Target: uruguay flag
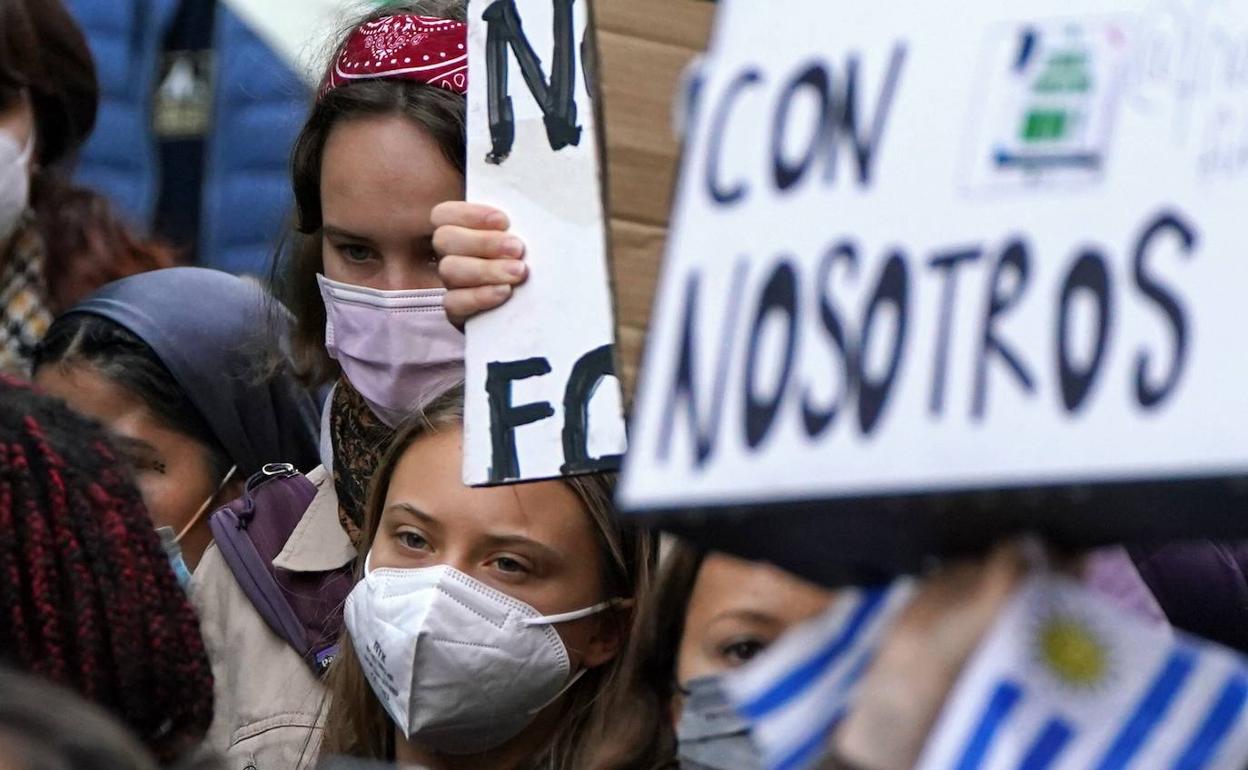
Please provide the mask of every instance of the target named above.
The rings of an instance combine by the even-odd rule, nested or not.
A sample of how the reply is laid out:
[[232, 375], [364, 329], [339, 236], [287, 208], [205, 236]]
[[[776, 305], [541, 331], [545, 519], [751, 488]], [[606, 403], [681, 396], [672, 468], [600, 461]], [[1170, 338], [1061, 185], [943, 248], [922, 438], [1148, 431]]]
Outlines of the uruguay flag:
[[918, 767], [922, 770], [1197, 770], [1201, 768], [1241, 770], [1248, 765], [1248, 660], [1222, 647], [1141, 621], [1068, 579], [1048, 575], [1030, 578], [1013, 600], [962, 675], [932, 733]]
[[726, 676], [723, 686], [731, 702], [751, 724], [751, 734], [769, 770], [797, 770], [820, 758], [831, 730], [844, 714], [852, 694], [891, 620], [905, 604], [911, 592], [911, 581], [902, 579], [882, 588], [841, 590], [828, 612], [786, 633], [776, 643], [748, 665]]

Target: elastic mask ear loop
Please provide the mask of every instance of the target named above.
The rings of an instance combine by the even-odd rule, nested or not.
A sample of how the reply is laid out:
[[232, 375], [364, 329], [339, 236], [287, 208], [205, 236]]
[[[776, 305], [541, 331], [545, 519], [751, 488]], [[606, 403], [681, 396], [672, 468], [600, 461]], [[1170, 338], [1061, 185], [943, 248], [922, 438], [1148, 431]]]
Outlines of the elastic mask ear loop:
[[582, 609], [559, 614], [542, 616], [535, 618], [523, 618], [518, 621], [523, 626], [541, 625], [552, 625], [576, 620], [591, 616], [609, 608], [630, 607], [634, 604], [633, 599], [615, 598]]
[[[596, 614], [606, 609], [616, 607], [631, 607], [634, 603], [634, 599], [616, 598], [579, 610], [553, 615], [521, 619], [520, 624], [525, 626], [542, 625], [551, 625], [576, 620]], [[540, 706], [528, 712], [530, 716], [535, 715], [560, 698], [586, 674], [589, 669], [581, 667], [560, 690]]]
[[210, 497], [206, 499], [197, 511], [177, 534], [174, 539], [174, 543], [179, 543], [183, 538], [200, 520], [220, 493], [230, 481], [233, 477], [237, 470], [237, 465], [233, 465], [227, 473]]

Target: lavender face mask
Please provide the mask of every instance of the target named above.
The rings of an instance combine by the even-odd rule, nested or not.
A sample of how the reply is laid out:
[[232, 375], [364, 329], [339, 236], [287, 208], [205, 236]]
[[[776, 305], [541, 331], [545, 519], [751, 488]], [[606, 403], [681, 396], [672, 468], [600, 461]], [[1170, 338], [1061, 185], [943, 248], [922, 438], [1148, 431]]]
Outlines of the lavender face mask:
[[347, 379], [361, 395], [375, 414], [389, 426], [396, 427], [412, 412], [422, 407], [463, 378], [464, 335], [449, 322], [442, 304], [445, 289], [385, 291], [336, 282], [318, 274], [317, 278], [326, 311], [326, 348], [331, 357], [338, 361]]

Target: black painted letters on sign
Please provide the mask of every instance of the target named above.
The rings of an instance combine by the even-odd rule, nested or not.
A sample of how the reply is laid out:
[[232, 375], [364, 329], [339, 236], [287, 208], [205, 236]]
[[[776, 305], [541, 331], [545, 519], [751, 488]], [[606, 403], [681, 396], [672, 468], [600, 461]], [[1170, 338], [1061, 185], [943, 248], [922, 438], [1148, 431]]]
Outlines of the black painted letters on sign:
[[541, 108], [550, 148], [555, 151], [580, 142], [581, 127], [577, 125], [576, 86], [576, 48], [573, 36], [573, 0], [553, 0], [553, 35], [554, 45], [552, 69], [549, 81], [543, 73], [540, 59], [525, 36], [515, 0], [496, 0], [481, 15], [487, 23], [486, 56], [486, 74], [488, 82], [488, 107], [492, 147], [486, 161], [496, 164], [504, 162], [512, 151], [515, 132], [514, 110], [509, 92], [509, 49], [514, 53], [527, 87]]
[[[754, 448], [762, 442], [770, 430], [785, 394], [795, 358], [798, 319], [797, 310], [797, 296], [798, 281], [795, 267], [787, 259], [778, 263], [763, 290], [751, 330], [745, 368], [745, 432], [748, 446]], [[784, 320], [784, 344], [783, 361], [774, 394], [761, 399], [758, 392], [760, 342], [764, 325], [773, 312], [780, 314]]]
[[489, 475], [491, 483], [520, 477], [515, 435], [516, 428], [548, 418], [555, 413], [550, 403], [543, 401], [516, 406], [512, 404], [512, 382], [547, 374], [552, 370], [546, 358], [536, 357], [512, 362], [497, 362], [488, 364], [486, 385], [489, 401], [492, 448], [492, 459]]
[[1133, 276], [1139, 291], [1155, 304], [1171, 325], [1174, 350], [1169, 368], [1159, 385], [1150, 381], [1149, 374], [1153, 358], [1148, 351], [1141, 351], [1137, 357], [1135, 390], [1138, 403], [1146, 409], [1156, 408], [1175, 390], [1183, 372], [1188, 346], [1188, 325], [1184, 308], [1178, 297], [1153, 277], [1147, 268], [1147, 260], [1158, 246], [1157, 242], [1167, 236], [1176, 241], [1181, 255], [1190, 258], [1196, 246], [1197, 238], [1193, 227], [1178, 214], [1167, 212], [1156, 217], [1146, 226], [1135, 247], [1133, 259]]
[[[1090, 249], [1084, 251], [1071, 268], [1061, 289], [1058, 313], [1056, 352], [1063, 404], [1067, 412], [1075, 412], [1081, 407], [1096, 379], [1105, 355], [1110, 327], [1112, 300], [1109, 274], [1103, 257], [1097, 250]], [[1096, 302], [1097, 312], [1096, 341], [1091, 361], [1081, 371], [1069, 358], [1071, 300], [1079, 289], [1089, 292]]]
[[569, 377], [564, 398], [564, 423], [562, 441], [565, 461], [561, 468], [563, 474], [613, 470], [618, 468], [622, 457], [617, 454], [596, 458], [590, 457], [588, 447], [589, 425], [589, 407], [594, 395], [603, 379], [615, 376], [614, 345], [607, 344], [588, 352], [577, 361]]

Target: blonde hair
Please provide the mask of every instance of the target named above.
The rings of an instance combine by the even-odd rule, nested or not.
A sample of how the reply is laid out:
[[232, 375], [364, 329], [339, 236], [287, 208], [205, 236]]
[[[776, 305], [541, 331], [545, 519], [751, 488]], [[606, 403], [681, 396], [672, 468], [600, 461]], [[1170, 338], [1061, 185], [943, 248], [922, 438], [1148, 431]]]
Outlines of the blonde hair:
[[[621, 651], [610, 662], [589, 671], [567, 692], [565, 713], [549, 743], [526, 767], [565, 770], [587, 767], [596, 739], [608, 733], [611, 707], [626, 682], [622, 674], [627, 649], [639, 622], [639, 614], [619, 612]], [[328, 695], [331, 699], [321, 749], [322, 756], [339, 755], [386, 761], [394, 758], [394, 726], [368, 685], [348, 634], [344, 631], [339, 652], [327, 676]], [[606, 597], [642, 597], [648, 593], [654, 562], [653, 538], [645, 530], [621, 525], [612, 503], [614, 475], [596, 474], [566, 478], [562, 480], [578, 497], [590, 517], [603, 559], [603, 583]], [[423, 437], [463, 425], [463, 391], [459, 387], [428, 406], [421, 415], [402, 425], [373, 476], [356, 566], [357, 580], [363, 575], [363, 558], [375, 538], [388, 488], [398, 462], [412, 444]]]

